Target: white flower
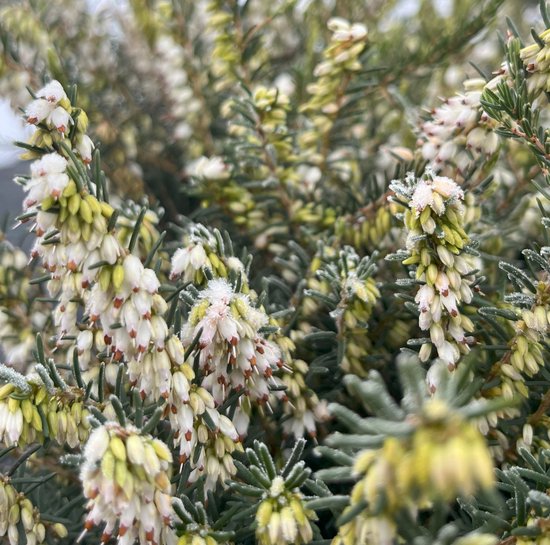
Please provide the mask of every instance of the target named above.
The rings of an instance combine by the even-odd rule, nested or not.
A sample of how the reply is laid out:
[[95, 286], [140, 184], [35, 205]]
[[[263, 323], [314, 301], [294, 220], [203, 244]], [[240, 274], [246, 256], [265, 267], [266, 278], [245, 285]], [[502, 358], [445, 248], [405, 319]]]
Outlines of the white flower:
[[72, 118], [67, 110], [61, 107], [57, 107], [49, 113], [46, 119], [47, 122], [56, 127], [59, 132], [65, 133], [69, 125], [73, 122]]
[[29, 193], [24, 202], [25, 209], [32, 206], [49, 196], [58, 198], [69, 183], [69, 178], [66, 173], [67, 161], [61, 156], [54, 152], [43, 156], [40, 160], [35, 161], [31, 166], [31, 180], [24, 188]]
[[202, 244], [198, 243], [184, 248], [179, 248], [174, 254], [172, 258], [172, 266], [170, 276], [173, 279], [183, 274], [183, 281], [187, 282], [193, 279], [196, 271], [200, 270], [209, 263], [206, 253]]
[[463, 199], [464, 195], [460, 187], [451, 179], [447, 177], [439, 176], [434, 176], [432, 184], [433, 189], [446, 199]]
[[417, 218], [424, 209], [425, 208], [433, 205], [434, 200], [433, 195], [433, 191], [431, 186], [427, 181], [421, 180], [417, 185], [414, 192], [410, 202], [411, 202], [411, 207], [413, 207], [416, 211]]
[[115, 236], [111, 234], [107, 234], [103, 239], [100, 251], [101, 259], [112, 265], [115, 263], [117, 259], [121, 252], [120, 244], [118, 242]]
[[94, 146], [92, 141], [89, 136], [84, 134], [85, 135], [79, 135], [75, 146], [78, 153], [82, 159], [84, 163], [89, 164], [92, 159], [92, 153]]
[[209, 158], [205, 157], [201, 157], [195, 165], [194, 171], [194, 175], [200, 178], [211, 180], [223, 180], [228, 179], [230, 175], [229, 170], [229, 166], [225, 163], [221, 157], [213, 157]]
[[54, 152], [43, 156], [42, 158], [31, 165], [31, 172], [33, 177], [41, 177], [63, 173], [65, 172], [67, 165], [66, 159]]
[[140, 288], [144, 290], [150, 294], [156, 294], [160, 286], [160, 282], [156, 274], [152, 269], [144, 268], [142, 274], [140, 278]]
[[419, 310], [423, 313], [427, 312], [430, 308], [431, 303], [433, 302], [434, 296], [434, 290], [430, 285], [424, 284], [418, 291], [415, 297], [415, 301], [419, 306]]
[[56, 104], [67, 97], [62, 85], [57, 80], [53, 80], [47, 84], [36, 93], [37, 97], [46, 99], [49, 102]]
[[224, 279], [213, 279], [208, 284], [206, 289], [202, 291], [200, 295], [201, 299], [206, 299], [213, 304], [218, 302], [225, 305], [229, 304], [235, 295], [232, 286]]
[[450, 368], [454, 367], [460, 356], [460, 353], [456, 345], [448, 341], [444, 341], [437, 347], [438, 355], [448, 366]]
[[28, 107], [26, 108], [25, 113], [28, 123], [32, 124], [36, 124], [41, 122], [48, 117], [52, 110], [52, 105], [47, 100], [41, 99], [37, 99], [30, 103]]

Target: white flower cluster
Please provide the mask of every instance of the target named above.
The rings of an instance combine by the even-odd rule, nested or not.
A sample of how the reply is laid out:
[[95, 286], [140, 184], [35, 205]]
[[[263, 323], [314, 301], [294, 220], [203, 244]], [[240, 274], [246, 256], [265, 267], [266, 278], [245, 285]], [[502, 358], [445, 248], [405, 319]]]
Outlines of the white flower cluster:
[[189, 282], [200, 283], [200, 278], [203, 267], [208, 267], [215, 272], [216, 268], [209, 258], [209, 254], [213, 253], [211, 249], [215, 247], [216, 241], [210, 232], [201, 224], [197, 224], [192, 226], [184, 240], [184, 245], [176, 250], [171, 259], [171, 266], [170, 277], [172, 280], [180, 278], [185, 282]]
[[207, 255], [203, 245], [200, 241], [192, 242], [187, 246], [176, 250], [172, 259], [172, 267], [170, 277], [174, 279], [181, 276], [183, 281], [186, 282], [192, 281], [195, 277], [196, 273], [209, 263]]
[[207, 157], [203, 156], [194, 162], [190, 170], [190, 174], [200, 179], [211, 180], [215, 180], [219, 181], [228, 179], [230, 176], [230, 166], [223, 161], [222, 157], [217, 156]]
[[208, 268], [218, 277], [226, 278], [231, 270], [244, 276], [244, 264], [236, 257], [223, 255], [224, 251], [220, 252], [216, 238], [203, 224], [196, 224], [190, 227], [188, 234], [184, 238], [184, 243], [182, 247], [177, 249], [172, 257], [170, 277], [172, 280], [180, 278], [184, 282], [192, 282], [196, 285], [203, 284], [206, 280], [203, 273], [203, 268]]
[[[332, 33], [329, 43], [323, 52], [323, 60], [317, 64], [314, 70], [315, 81], [307, 85], [307, 92], [311, 95], [307, 103], [300, 108], [309, 118], [311, 126], [308, 130], [303, 132], [300, 138], [300, 145], [310, 153], [309, 160], [317, 166], [324, 160], [319, 153], [318, 146], [324, 135], [328, 134], [334, 124], [334, 117], [338, 114], [344, 103], [342, 96], [345, 82], [351, 74], [361, 69], [360, 55], [364, 51], [367, 41], [368, 32], [366, 27], [359, 23], [352, 23], [340, 17], [336, 17], [328, 20], [327, 27]], [[331, 155], [331, 161], [338, 161], [338, 170], [343, 166], [345, 170], [349, 169], [346, 164], [347, 150], [336, 150]]]
[[[31, 253], [32, 257], [40, 257], [43, 265], [51, 274], [48, 290], [51, 296], [60, 300], [54, 312], [54, 322], [58, 330], [58, 343], [61, 344], [64, 336], [74, 337], [78, 334], [77, 322], [78, 300], [86, 300], [86, 289], [95, 279], [99, 271], [91, 266], [102, 260], [109, 262], [116, 258], [117, 246], [113, 236], [107, 233], [108, 220], [113, 210], [108, 204], [99, 202], [93, 195], [77, 187], [76, 182], [69, 176], [67, 159], [58, 153], [52, 152], [44, 155], [31, 165], [31, 178], [25, 185], [26, 196], [23, 208], [30, 214], [36, 214], [33, 229], [37, 238]], [[39, 135], [43, 145], [47, 140], [52, 143], [52, 132], [59, 131], [58, 138], [65, 139], [67, 146], [72, 144], [65, 136], [65, 130], [72, 119], [72, 107], [60, 83], [54, 80], [37, 93], [37, 98], [27, 109], [28, 121], [34, 123], [46, 123], [46, 128], [37, 130], [33, 138]], [[76, 150], [85, 162], [91, 158], [91, 141], [83, 132], [85, 125], [85, 113], [81, 112], [75, 134]], [[78, 147], [84, 142], [88, 142], [84, 148]], [[51, 119], [57, 122], [51, 126]]]
[[53, 125], [60, 133], [65, 133], [72, 121], [69, 108], [70, 103], [62, 86], [58, 81], [53, 80], [36, 93], [36, 99], [30, 103], [25, 112], [28, 123], [37, 124], [44, 121], [49, 125]]
[[[431, 180], [421, 180], [417, 182], [409, 204], [418, 218], [427, 207], [431, 208], [437, 216], [442, 216], [446, 210], [446, 206], [450, 203], [460, 203], [464, 199], [464, 194], [462, 190], [454, 181], [449, 178], [441, 176], [433, 176]], [[434, 233], [436, 225], [432, 218], [428, 216], [422, 223], [422, 230], [430, 234]], [[459, 204], [459, 213], [464, 213], [460, 204]]]
[[25, 377], [16, 373], [12, 377], [12, 381], [0, 387], [0, 442], [7, 446], [16, 445], [23, 446], [37, 442], [43, 442], [46, 436], [42, 417], [47, 421], [47, 437], [57, 441], [60, 445], [67, 444], [70, 448], [75, 448], [88, 438], [90, 425], [88, 421], [89, 414], [83, 403], [81, 390], [75, 389], [53, 394], [47, 391], [40, 378], [34, 373], [30, 374]]
[[465, 92], [445, 100], [443, 105], [433, 110], [429, 119], [420, 126], [420, 141], [422, 157], [433, 163], [436, 170], [442, 170], [448, 163], [454, 163], [460, 172], [464, 172], [476, 157], [480, 155], [492, 155], [497, 151], [499, 143], [497, 134], [492, 130], [493, 123], [487, 115], [482, 111], [480, 99], [486, 82], [481, 79], [471, 79], [464, 82]]
[[[351, 23], [342, 18], [334, 17], [328, 21], [327, 26], [329, 30], [333, 32], [331, 39], [337, 42], [342, 42], [346, 43], [363, 40], [367, 35], [367, 30], [366, 26], [360, 23]], [[338, 58], [337, 61], [342, 61], [343, 59]]]
[[[231, 285], [224, 279], [215, 279], [210, 281], [191, 310], [188, 323], [183, 327], [182, 336], [184, 345], [189, 346], [200, 330], [199, 343], [199, 365], [205, 376], [201, 385], [211, 392], [216, 403], [221, 404], [227, 397], [231, 391], [241, 391], [254, 402], [261, 403], [267, 402], [270, 395], [270, 385], [279, 386], [280, 381], [273, 376], [273, 372], [283, 365], [280, 349], [274, 344], [268, 341], [259, 333], [259, 329], [267, 324], [268, 318], [265, 312], [252, 307], [246, 295], [235, 292]], [[246, 415], [240, 413], [237, 418], [243, 419], [236, 426], [242, 436], [248, 425]]]
[[171, 356], [177, 359], [179, 340], [173, 335], [169, 344], [172, 355], [167, 352], [168, 327], [162, 315], [167, 311], [167, 302], [157, 293], [160, 283], [153, 269], [145, 268], [138, 257], [130, 254], [118, 259], [112, 269], [104, 268], [100, 274], [98, 282], [92, 287], [87, 307], [91, 324], [101, 324], [107, 349], [115, 361], [127, 361], [131, 381], [137, 384], [142, 396], [151, 396], [156, 400], [159, 396], [168, 397], [171, 386]]
[[29, 193], [24, 202], [24, 206], [25, 210], [49, 197], [56, 200], [59, 198], [69, 183], [69, 178], [66, 172], [67, 162], [65, 158], [54, 152], [43, 156], [40, 160], [34, 162], [31, 166], [31, 180], [24, 188]]
[[[33, 125], [43, 125], [47, 131], [57, 131], [57, 136], [64, 138], [70, 127], [74, 122], [72, 115], [72, 106], [61, 84], [57, 80], [53, 80], [36, 93], [36, 99], [29, 104], [25, 111], [27, 122]], [[93, 148], [93, 143], [89, 136], [84, 133], [87, 123], [86, 113], [80, 112], [81, 117], [77, 122], [78, 131], [74, 134], [75, 150], [86, 164], [90, 162]], [[52, 138], [51, 134], [44, 133], [42, 136], [46, 138], [43, 142], [47, 142], [51, 144]]]
[[393, 182], [391, 187], [408, 202], [409, 209], [405, 215], [405, 224], [408, 230], [407, 249], [410, 255], [403, 263], [417, 265], [416, 279], [422, 283], [415, 296], [419, 311], [419, 325], [421, 329], [430, 333], [430, 342], [423, 343], [420, 353], [420, 359], [425, 362], [430, 356], [433, 344], [436, 348], [439, 357], [450, 368], [454, 368], [462, 353], [467, 353], [472, 339], [465, 334], [473, 331], [473, 322], [460, 311], [460, 304], [471, 302], [473, 295], [471, 285], [474, 279], [471, 272], [474, 268], [463, 250], [469, 239], [463, 228], [464, 221], [463, 192], [452, 179], [435, 175], [429, 168], [424, 177], [418, 181], [412, 174], [407, 177], [407, 187]]
[[168, 35], [162, 35], [155, 43], [156, 54], [156, 66], [164, 82], [164, 90], [171, 105], [170, 110], [170, 116], [176, 120], [176, 124], [174, 128], [174, 137], [179, 140], [187, 140], [194, 134], [188, 118], [198, 115], [200, 108], [200, 102], [194, 97], [192, 89], [189, 85], [187, 73], [182, 65], [186, 55], [185, 50]]
[[120, 252], [116, 238], [107, 232], [108, 219], [113, 209], [105, 203], [100, 203], [93, 195], [80, 193], [74, 181], [70, 179], [66, 170], [67, 160], [55, 152], [46, 155], [31, 165], [31, 179], [25, 188], [29, 192], [24, 204], [26, 210], [36, 212], [34, 230], [37, 238], [31, 253], [32, 257], [40, 257], [43, 265], [53, 276], [48, 285], [50, 296], [58, 298], [60, 302], [54, 311], [54, 320], [59, 332], [59, 342], [64, 335], [73, 336], [79, 334], [76, 327], [78, 306], [75, 300], [86, 299], [86, 289], [97, 277], [99, 268], [89, 268], [101, 260], [111, 263], [116, 259]]
[[[218, 482], [224, 483], [228, 479], [236, 474], [236, 469], [231, 454], [236, 450], [242, 450], [235, 427], [229, 418], [220, 414], [216, 408], [213, 397], [206, 389], [195, 385], [191, 386], [190, 382], [194, 377], [193, 371], [189, 365], [183, 365], [174, 375], [174, 386], [168, 402], [170, 406], [169, 417], [172, 429], [176, 431], [175, 442], [179, 447], [180, 457], [180, 463], [184, 463], [189, 459], [192, 470], [189, 477], [189, 482], [195, 482], [201, 475], [206, 474], [205, 490], [213, 490]], [[198, 448], [200, 454], [196, 454]]]
[[93, 430], [84, 450], [84, 462], [81, 473], [84, 494], [88, 501], [89, 512], [85, 524], [86, 530], [105, 523], [102, 540], [108, 542], [118, 526], [117, 541], [119, 545], [133, 545], [137, 539], [141, 545], [171, 545], [177, 543], [177, 537], [170, 526], [173, 514], [171, 500], [170, 470], [172, 459], [171, 453], [164, 443], [147, 435], [141, 435], [138, 429], [131, 426], [124, 428], [113, 422], [109, 422]]
[[[60, 301], [53, 314], [58, 333], [58, 344], [64, 337], [75, 338], [81, 367], [86, 370], [91, 360], [93, 348], [106, 349], [115, 362], [124, 361], [128, 363], [131, 380], [136, 383], [143, 396], [168, 397], [171, 385], [171, 356], [165, 349], [169, 329], [162, 316], [167, 310], [166, 302], [158, 293], [159, 281], [154, 271], [143, 266], [139, 258], [128, 253], [118, 240], [115, 232], [108, 231], [108, 223], [114, 209], [105, 202], [99, 200], [85, 188], [79, 188], [67, 173], [67, 159], [56, 153], [50, 153], [37, 161], [31, 166], [32, 177], [26, 188], [29, 194], [25, 202], [26, 210], [36, 212], [35, 232], [37, 237], [32, 256], [40, 256], [44, 266], [52, 275], [48, 288], [51, 295]], [[88, 328], [83, 331], [78, 323], [79, 301], [83, 302], [88, 318]], [[181, 342], [173, 337], [171, 346]]]

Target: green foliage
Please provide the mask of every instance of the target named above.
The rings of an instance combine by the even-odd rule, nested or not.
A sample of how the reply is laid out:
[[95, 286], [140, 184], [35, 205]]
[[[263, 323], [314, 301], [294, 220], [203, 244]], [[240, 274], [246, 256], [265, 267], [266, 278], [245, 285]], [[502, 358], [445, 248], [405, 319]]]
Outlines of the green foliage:
[[6, 362], [0, 368], [0, 535], [11, 543], [229, 544], [436, 545], [544, 545], [550, 540], [549, 347], [550, 302], [549, 249], [550, 150], [548, 116], [550, 85], [550, 18], [544, 0], [537, 8], [506, 0], [455, 1], [445, 13], [438, 1], [421, 0], [416, 15], [403, 18], [398, 2], [353, 2], [131, 0], [128, 4], [104, 3], [94, 11], [81, 0], [12, 0], [0, 7], [0, 88], [35, 128], [28, 142], [19, 142], [31, 171], [15, 180], [27, 193], [17, 222], [31, 228], [33, 266], [21, 250], [0, 239], [0, 347]]

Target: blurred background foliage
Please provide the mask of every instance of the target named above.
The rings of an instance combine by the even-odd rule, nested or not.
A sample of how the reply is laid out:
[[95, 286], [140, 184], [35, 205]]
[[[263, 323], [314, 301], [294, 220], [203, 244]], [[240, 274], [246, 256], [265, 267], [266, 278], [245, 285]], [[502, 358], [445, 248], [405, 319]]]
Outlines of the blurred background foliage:
[[[278, 463], [283, 457], [288, 434], [312, 436], [302, 456], [331, 489], [306, 481], [314, 497], [310, 509], [331, 510], [334, 516], [319, 520], [317, 537], [333, 538], [347, 544], [345, 528], [356, 523], [355, 533], [395, 515], [401, 539], [414, 544], [494, 544], [496, 534], [506, 543], [545, 543], [548, 506], [548, 373], [545, 368], [547, 324], [539, 328], [534, 313], [548, 313], [547, 219], [548, 192], [536, 189], [548, 181], [545, 155], [535, 153], [526, 128], [522, 137], [506, 116], [518, 111], [496, 86], [504, 73], [527, 111], [541, 114], [527, 120], [542, 135], [549, 111], [544, 93], [527, 96], [520, 87], [528, 75], [509, 74], [510, 60], [520, 58], [507, 47], [514, 33], [531, 44], [530, 29], [544, 30], [537, 2], [516, 0], [394, 1], [143, 0], [91, 2], [72, 0], [7, 0], [0, 7], [0, 92], [17, 110], [29, 102], [28, 88], [37, 89], [52, 78], [78, 89], [78, 105], [88, 113], [90, 134], [99, 147], [113, 202], [122, 212], [117, 221], [118, 235], [124, 245], [138, 232], [137, 253], [148, 260], [163, 243], [156, 269], [163, 283], [168, 281], [168, 258], [178, 248], [202, 248], [207, 269], [224, 279], [238, 255], [247, 266], [245, 289], [256, 289], [286, 358], [294, 371], [283, 380], [295, 406], [275, 409], [274, 416], [254, 413], [252, 435], [263, 440]], [[417, 326], [419, 308], [409, 288], [420, 280], [407, 270], [402, 223], [407, 200], [388, 200], [391, 181], [412, 171], [419, 179], [429, 161], [464, 190], [464, 215], [458, 228], [467, 241], [471, 270], [461, 272], [476, 293], [460, 310], [476, 341], [461, 354], [462, 371], [449, 379], [437, 362], [425, 375], [417, 361], [396, 365], [402, 348], [432, 347]], [[54, 335], [48, 298], [28, 282], [35, 273], [24, 268], [22, 255], [6, 244], [0, 247], [2, 283], [12, 288], [1, 291], [3, 348], [28, 365], [37, 330]], [[413, 452], [422, 467], [422, 441], [448, 462], [457, 443], [470, 470], [465, 483], [443, 463], [453, 487], [433, 485], [403, 463], [410, 488], [371, 517], [359, 495], [380, 472], [391, 481], [404, 451]], [[188, 296], [193, 304], [208, 282], [203, 269], [186, 263], [183, 281], [165, 289], [173, 300], [170, 326], [180, 325], [192, 305], [179, 295], [191, 280], [196, 289]], [[491, 452], [504, 502], [490, 498], [449, 501], [457, 495], [492, 485], [486, 461], [477, 468], [469, 449]], [[239, 490], [258, 498], [264, 489], [243, 470], [221, 502], [223, 508], [248, 501]], [[475, 541], [459, 537], [479, 528], [495, 535]], [[254, 527], [249, 505], [242, 532], [249, 543]], [[362, 447], [375, 448], [380, 464], [361, 456]], [[485, 435], [486, 445], [469, 441], [476, 433], [470, 421]], [[66, 522], [73, 537], [82, 511]], [[414, 511], [402, 503], [412, 498], [426, 508]], [[484, 93], [486, 114], [480, 103], [486, 83], [496, 94]], [[507, 406], [513, 396], [521, 400], [521, 407]], [[153, 209], [140, 218], [141, 203]], [[165, 243], [158, 238], [164, 229], [170, 230]], [[222, 242], [216, 227], [230, 235]], [[314, 452], [315, 440], [328, 443]], [[52, 354], [63, 365], [63, 351]], [[430, 399], [437, 382], [439, 399]], [[478, 411], [480, 399], [490, 403]]]

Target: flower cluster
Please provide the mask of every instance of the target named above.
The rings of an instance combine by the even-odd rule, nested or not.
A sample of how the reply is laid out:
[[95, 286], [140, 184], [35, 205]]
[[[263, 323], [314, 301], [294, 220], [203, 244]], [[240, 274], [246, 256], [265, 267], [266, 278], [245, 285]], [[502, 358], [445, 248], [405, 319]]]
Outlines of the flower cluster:
[[43, 122], [56, 128], [60, 133], [65, 133], [72, 122], [70, 114], [70, 103], [64, 90], [60, 83], [54, 80], [41, 89], [36, 94], [36, 99], [27, 107], [26, 111], [27, 121], [32, 124], [37, 124]]
[[306, 383], [306, 377], [309, 369], [307, 364], [304, 360], [296, 359], [292, 359], [292, 373], [286, 373], [282, 376], [282, 380], [285, 387], [285, 394], [283, 399], [288, 402], [284, 404], [284, 412], [286, 417], [282, 425], [284, 435], [292, 435], [297, 439], [303, 437], [306, 433], [312, 437], [317, 437], [317, 422], [323, 421], [327, 418], [326, 403], [320, 400], [317, 395]]
[[42, 303], [36, 300], [39, 296], [39, 290], [30, 285], [29, 272], [26, 268], [28, 260], [24, 252], [11, 244], [6, 240], [2, 240], [3, 235], [0, 231], [0, 348], [5, 356], [7, 364], [22, 371], [31, 364], [32, 358], [31, 351], [35, 344], [34, 332], [43, 330], [50, 310]]
[[267, 315], [260, 309], [253, 308], [247, 295], [235, 292], [233, 287], [224, 279], [214, 279], [209, 282], [190, 312], [189, 321], [185, 324], [182, 336], [184, 346], [188, 346], [198, 336], [199, 348], [199, 366], [205, 376], [201, 385], [211, 392], [216, 403], [220, 404], [225, 400], [231, 391], [244, 391], [245, 396], [258, 403], [266, 403], [270, 395], [270, 386], [278, 386], [279, 382], [272, 373], [283, 366], [280, 350], [277, 346], [264, 338], [258, 330], [269, 322]]
[[437, 171], [444, 169], [447, 165], [452, 164], [462, 173], [480, 156], [490, 156], [496, 153], [499, 147], [499, 140], [497, 135], [493, 130], [495, 123], [482, 111], [480, 99], [486, 83], [483, 79], [472, 79], [464, 82], [465, 92], [446, 99], [442, 105], [431, 112], [430, 118], [421, 125], [419, 142], [422, 158], [432, 162]]
[[434, 399], [425, 403], [411, 438], [406, 439], [387, 437], [380, 449], [360, 451], [355, 460], [354, 473], [361, 478], [352, 491], [350, 510], [357, 509], [361, 503], [368, 505], [367, 509], [362, 511], [351, 521], [340, 528], [339, 534], [333, 543], [337, 545], [345, 545], [356, 542], [392, 544], [397, 532], [393, 516], [397, 511], [414, 509], [416, 505], [427, 506], [436, 500], [451, 501], [457, 496], [468, 496], [481, 489], [488, 490], [494, 486], [493, 463], [483, 437], [475, 426], [456, 414], [442, 400]]
[[[252, 192], [247, 188], [237, 183], [233, 178], [233, 169], [220, 156], [202, 157], [193, 165], [192, 173], [197, 185], [197, 190], [206, 203], [219, 206], [233, 216], [236, 224], [242, 226], [248, 224], [250, 217], [254, 210], [255, 204]], [[256, 215], [262, 216], [261, 210]]]
[[43, 443], [46, 438], [54, 439], [61, 445], [67, 444], [70, 448], [75, 448], [88, 438], [90, 425], [88, 421], [89, 410], [83, 405], [83, 392], [77, 389], [57, 390], [52, 395], [37, 377], [30, 376], [25, 381], [26, 388], [22, 389], [13, 383], [4, 384], [0, 389], [0, 441], [6, 445], [18, 445], [22, 446], [37, 442]]
[[[85, 290], [95, 279], [98, 274], [97, 263], [103, 261], [113, 264], [119, 253], [118, 244], [113, 235], [108, 232], [108, 221], [113, 212], [113, 208], [82, 187], [72, 165], [73, 174], [69, 176], [69, 161], [59, 153], [53, 152], [44, 155], [31, 165], [31, 178], [24, 187], [28, 194], [23, 204], [27, 214], [35, 218], [33, 229], [37, 237], [31, 255], [41, 258], [43, 266], [50, 272], [52, 278], [48, 284], [49, 294], [59, 300], [53, 317], [58, 331], [58, 342], [62, 343], [63, 337], [73, 337], [78, 334], [77, 321], [78, 301], [86, 298]], [[81, 111], [77, 118], [80, 123], [85, 114]], [[60, 135], [66, 146], [69, 140]], [[51, 134], [45, 128], [41, 131]], [[74, 134], [72, 143], [76, 142]]]
[[336, 235], [341, 238], [342, 242], [352, 246], [357, 249], [364, 249], [372, 252], [373, 249], [378, 248], [383, 244], [390, 230], [392, 221], [392, 216], [389, 207], [386, 203], [381, 203], [381, 206], [369, 207], [352, 217], [346, 216], [337, 218], [334, 227]]
[[311, 97], [301, 110], [308, 115], [312, 124], [311, 128], [300, 135], [300, 144], [309, 151], [309, 160], [315, 163], [323, 160], [322, 154], [318, 147], [328, 135], [339, 112], [345, 102], [344, 92], [352, 74], [362, 68], [359, 58], [366, 46], [367, 38], [367, 30], [365, 26], [359, 23], [352, 24], [342, 18], [332, 18], [327, 25], [332, 34], [329, 44], [323, 53], [323, 61], [317, 65], [314, 71], [317, 81], [308, 85], [307, 89]]
[[73, 136], [76, 151], [84, 163], [90, 163], [93, 146], [91, 139], [85, 133], [87, 126], [87, 115], [79, 109], [75, 122], [75, 111], [61, 84], [54, 79], [36, 93], [36, 99], [30, 103], [25, 112], [28, 123], [39, 126], [39, 130], [35, 131], [31, 140], [31, 145], [51, 147], [52, 143], [62, 140], [68, 132], [72, 125], [76, 123], [76, 130]]
[[415, 277], [422, 286], [416, 291], [415, 301], [418, 305], [420, 329], [430, 332], [430, 341], [423, 344], [420, 353], [421, 360], [426, 361], [430, 358], [432, 345], [436, 348], [438, 356], [452, 369], [458, 361], [461, 353], [467, 353], [472, 340], [466, 334], [473, 331], [473, 322], [459, 310], [461, 304], [471, 302], [473, 296], [472, 285], [474, 278], [471, 272], [474, 268], [463, 251], [470, 240], [463, 227], [463, 192], [451, 179], [435, 175], [431, 170], [421, 179], [417, 180], [413, 175], [409, 175], [405, 185], [399, 182], [393, 182], [391, 187], [404, 201], [407, 207], [404, 218], [407, 234], [407, 246], [408, 256], [402, 263], [416, 266]]
[[490, 489], [494, 484], [493, 463], [483, 437], [473, 424], [466, 422], [441, 400], [434, 399], [425, 403], [421, 417], [422, 422], [414, 433], [411, 446], [412, 452], [408, 473], [404, 478], [405, 486], [420, 490], [427, 500], [441, 497], [449, 501], [458, 495], [467, 497], [479, 489]]
[[139, 383], [140, 392], [144, 395], [152, 395], [155, 399], [160, 396], [167, 397], [170, 387], [170, 360], [165, 351], [165, 342], [168, 336], [168, 328], [162, 316], [167, 308], [166, 302], [158, 293], [159, 281], [154, 271], [144, 267], [139, 258], [130, 253], [114, 261], [112, 266], [105, 265], [101, 269], [97, 283], [92, 287], [87, 309], [92, 325], [99, 321], [103, 330], [105, 344], [115, 361], [128, 361], [131, 380]]
[[[293, 221], [295, 213], [302, 209], [303, 203], [291, 202], [290, 193], [300, 188], [300, 182], [296, 169], [292, 134], [287, 124], [289, 97], [275, 87], [256, 86], [250, 97], [232, 97], [223, 104], [222, 113], [228, 120], [228, 131], [235, 145], [233, 153], [226, 159], [235, 163], [230, 182], [216, 187], [216, 203], [238, 216], [234, 220], [240, 225], [246, 226], [249, 231], [255, 235], [254, 243], [256, 247], [263, 249], [267, 246], [273, 253], [277, 253], [278, 245], [270, 240], [289, 232], [289, 225], [284, 225], [283, 210], [289, 221]], [[243, 175], [259, 183], [246, 186], [239, 182]], [[274, 228], [271, 224], [275, 217], [281, 219], [281, 225]], [[260, 201], [269, 199], [270, 203], [269, 207], [257, 206]]]
[[105, 524], [102, 540], [107, 542], [117, 530], [117, 540], [120, 545], [131, 545], [138, 539], [140, 544], [167, 545], [176, 543], [175, 535], [170, 526], [173, 516], [172, 512], [170, 486], [170, 467], [172, 460], [171, 453], [164, 443], [147, 435], [143, 435], [133, 426], [122, 427], [111, 421], [93, 430], [84, 450], [84, 462], [81, 472], [84, 494], [88, 501], [88, 513], [85, 525], [86, 529]]
[[[374, 269], [369, 258], [360, 259], [358, 255], [352, 247], [346, 246], [338, 253], [327, 251], [314, 277], [309, 280], [308, 284], [310, 297], [314, 298], [319, 295], [332, 297], [335, 307], [330, 314], [335, 323], [339, 341], [345, 343], [345, 349], [340, 364], [345, 372], [361, 375], [366, 375], [365, 360], [371, 348], [371, 340], [365, 331], [376, 303], [381, 296], [375, 281], [371, 276]], [[308, 312], [313, 313], [318, 312], [318, 304], [308, 304]]]
[[206, 491], [214, 489], [217, 482], [223, 483], [237, 472], [231, 454], [236, 450], [242, 450], [238, 434], [231, 420], [217, 411], [212, 395], [204, 388], [191, 383], [195, 377], [190, 365], [184, 362], [173, 375], [173, 389], [168, 401], [168, 415], [171, 426], [175, 433], [174, 443], [179, 449], [179, 460], [181, 464], [189, 460], [191, 465], [190, 482], [194, 482], [202, 475], [206, 475], [204, 486]]
[[[0, 537], [7, 537], [9, 545], [17, 545], [23, 539], [25, 543], [39, 545], [46, 542], [46, 526], [42, 519], [39, 511], [23, 493], [18, 492], [10, 482], [9, 478], [0, 475]], [[66, 537], [68, 532], [65, 526], [60, 523], [50, 525], [52, 535], [61, 538]]]
[[549, 309], [550, 283], [542, 280], [537, 283], [534, 304], [529, 308], [513, 308], [518, 317], [517, 321], [512, 322], [514, 334], [509, 344], [509, 349], [499, 361], [494, 365], [494, 372], [498, 372], [501, 381], [499, 385], [487, 391], [485, 395], [494, 396], [503, 396], [511, 399], [517, 394], [525, 398], [529, 398], [529, 389], [525, 382], [525, 376], [532, 377], [536, 375], [544, 364], [543, 347], [542, 343], [546, 337], [550, 321]]
[[256, 536], [260, 545], [300, 545], [308, 543], [313, 539], [313, 535], [310, 520], [315, 519], [315, 515], [313, 511], [304, 507], [302, 494], [288, 489], [285, 479], [278, 475], [273, 480], [267, 493], [267, 497], [261, 501], [256, 512], [256, 521], [257, 525]]
[[243, 61], [243, 52], [247, 44], [243, 29], [240, 24], [240, 20], [229, 6], [221, 0], [209, 0], [207, 8], [208, 14], [208, 28], [212, 31], [214, 44], [211, 54], [212, 58], [211, 71], [217, 79], [214, 87], [216, 91], [222, 91], [233, 86], [240, 79], [246, 81], [250, 74], [259, 68], [265, 60], [265, 50], [260, 46], [247, 60], [246, 67]]
[[534, 96], [538, 96], [542, 92], [546, 92], [550, 91], [550, 80], [549, 76], [550, 68], [550, 57], [549, 53], [550, 41], [550, 29], [546, 29], [543, 33], [538, 36], [541, 43], [535, 43], [521, 49], [520, 54], [529, 75], [527, 79], [527, 86], [529, 90]]
[[[53, 315], [58, 331], [58, 344], [64, 339], [76, 339], [76, 348], [84, 370], [88, 367], [95, 347], [106, 352], [116, 362], [127, 361], [131, 379], [138, 387], [143, 396], [167, 397], [171, 386], [171, 360], [165, 349], [165, 342], [168, 337], [168, 327], [163, 317], [167, 308], [166, 301], [157, 293], [160, 283], [154, 271], [145, 267], [138, 258], [121, 245], [113, 225], [109, 225], [114, 208], [99, 198], [101, 188], [82, 183], [87, 178], [85, 160], [81, 164], [72, 153], [67, 152], [71, 162], [59, 153], [54, 152], [45, 155], [31, 166], [32, 178], [25, 187], [28, 192], [24, 207], [36, 217], [35, 231], [38, 236], [32, 254], [41, 257], [44, 266], [52, 275], [48, 288], [51, 296], [60, 300]], [[85, 325], [78, 323], [80, 304], [85, 306], [87, 321]], [[62, 152], [77, 141], [67, 139], [58, 147]], [[76, 120], [86, 117], [80, 109]], [[140, 222], [140, 230], [144, 225], [144, 215]], [[58, 89], [58, 82], [52, 82], [53, 88]], [[144, 231], [149, 234], [150, 226]]]
[[192, 119], [198, 115], [201, 104], [194, 96], [188, 80], [188, 76], [182, 65], [182, 61], [186, 56], [184, 48], [170, 36], [165, 34], [159, 37], [154, 45], [159, 63], [158, 67], [161, 73], [167, 98], [171, 106], [169, 115], [176, 120], [173, 132], [174, 137], [179, 140], [187, 141], [193, 136], [193, 130], [188, 120], [189, 116]]
[[172, 256], [170, 276], [171, 280], [180, 279], [185, 283], [192, 281], [195, 286], [202, 286], [208, 281], [203, 273], [203, 268], [209, 269], [215, 277], [227, 278], [231, 271], [241, 274], [244, 278], [244, 264], [237, 258], [230, 255], [225, 255], [225, 248], [221, 248], [213, 233], [200, 224], [191, 225], [184, 237], [184, 245], [177, 249]]
[[521, 319], [515, 323], [516, 335], [511, 347], [510, 364], [504, 364], [501, 368], [504, 373], [517, 380], [517, 373], [524, 373], [530, 377], [535, 376], [544, 364], [541, 342], [546, 336], [548, 329], [548, 310], [545, 304], [539, 304], [530, 309], [524, 309], [521, 313]]

